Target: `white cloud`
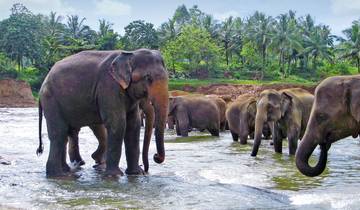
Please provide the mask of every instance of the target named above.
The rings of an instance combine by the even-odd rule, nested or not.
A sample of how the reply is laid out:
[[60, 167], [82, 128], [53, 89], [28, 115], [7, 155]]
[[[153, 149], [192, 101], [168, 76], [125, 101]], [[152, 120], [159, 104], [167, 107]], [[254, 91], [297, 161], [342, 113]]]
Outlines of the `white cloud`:
[[235, 11], [226, 11], [228, 12], [220, 13], [215, 13], [214, 16], [215, 19], [223, 21], [231, 16], [235, 17], [240, 15], [239, 14], [239, 13]]
[[45, 0], [1, 0], [0, 3], [0, 19], [2, 19], [8, 17], [10, 13], [10, 9], [14, 3], [20, 3], [27, 7], [29, 10], [35, 14], [41, 13], [42, 14], [48, 14], [52, 11], [56, 12], [60, 15], [65, 15], [73, 13], [75, 10], [64, 2], [63, 0], [51, 0], [53, 1]]
[[344, 15], [348, 16], [357, 15], [360, 13], [360, 1], [358, 0], [331, 0], [331, 10], [337, 15]]
[[131, 13], [131, 6], [129, 5], [116, 0], [96, 0], [95, 5], [96, 9], [96, 13], [99, 15], [110, 16], [116, 17], [126, 15], [130, 15]]

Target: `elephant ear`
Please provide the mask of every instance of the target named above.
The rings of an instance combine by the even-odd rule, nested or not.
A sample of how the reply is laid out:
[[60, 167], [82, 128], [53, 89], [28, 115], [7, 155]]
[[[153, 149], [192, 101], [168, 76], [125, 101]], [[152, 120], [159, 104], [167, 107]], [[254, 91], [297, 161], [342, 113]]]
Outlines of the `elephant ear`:
[[176, 105], [177, 97], [171, 97], [173, 96], [169, 97], [169, 111], [168, 115], [173, 115], [176, 108]]
[[281, 95], [281, 115], [282, 117], [286, 115], [284, 114], [290, 109], [292, 105], [292, 101], [293, 99], [291, 95], [285, 92], [284, 91]]
[[357, 87], [353, 87], [349, 89], [348, 90], [348, 95], [350, 100], [349, 103], [350, 112], [351, 114], [357, 122], [360, 122], [360, 89]]
[[130, 63], [130, 59], [133, 54], [134, 53], [128, 52], [123, 52], [119, 55], [112, 61], [109, 72], [113, 79], [125, 90], [129, 85], [131, 81], [131, 77], [132, 69]]

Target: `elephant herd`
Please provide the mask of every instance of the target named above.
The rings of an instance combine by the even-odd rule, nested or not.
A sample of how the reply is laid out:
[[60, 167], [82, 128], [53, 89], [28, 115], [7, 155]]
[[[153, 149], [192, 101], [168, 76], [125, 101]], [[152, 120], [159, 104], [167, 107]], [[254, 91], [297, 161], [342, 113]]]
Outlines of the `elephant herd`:
[[278, 91], [273, 89], [265, 90], [258, 97], [250, 94], [240, 95], [235, 101], [226, 103], [220, 98], [216, 96], [206, 96], [199, 94], [184, 94], [181, 96], [171, 97], [172, 93], [170, 90], [169, 115], [171, 120], [175, 121], [177, 134], [183, 136], [187, 136], [190, 129], [195, 128], [201, 131], [206, 129], [214, 136], [218, 136], [221, 129], [220, 124], [227, 123], [234, 141], [238, 141], [240, 137], [240, 144], [246, 144], [249, 137], [254, 139], [253, 151], [251, 155], [256, 157], [262, 138], [268, 139], [272, 137], [275, 152], [282, 153], [282, 139], [287, 138], [289, 142], [289, 154], [294, 155], [296, 151], [298, 139], [303, 136], [310, 114], [314, 98], [312, 94], [305, 90], [300, 88], [291, 88]]
[[[148, 151], [153, 129], [154, 127], [157, 152], [154, 156], [154, 162], [161, 163], [165, 160], [164, 133], [167, 122], [170, 129], [175, 128], [177, 135], [185, 137], [191, 130], [207, 131], [213, 136], [219, 136], [221, 131], [229, 129], [234, 141], [240, 140], [240, 144], [246, 144], [249, 137], [254, 140], [251, 156], [256, 156], [263, 138], [267, 139], [271, 137], [275, 152], [282, 153], [282, 139], [288, 139], [289, 155], [295, 155], [297, 169], [307, 176], [316, 176], [321, 174], [326, 167], [327, 153], [332, 143], [348, 136], [358, 137], [360, 130], [360, 76], [339, 76], [326, 79], [317, 86], [314, 95], [301, 88], [293, 88], [280, 90], [266, 89], [258, 96], [247, 94], [241, 95], [234, 101], [212, 95], [191, 94], [183, 91], [168, 91], [168, 77], [162, 56], [157, 50], [140, 49], [135, 51], [84, 51], [58, 61], [52, 68], [43, 82], [39, 95], [39, 140], [38, 155], [43, 152], [41, 133], [42, 115], [45, 115], [50, 145], [50, 149], [46, 167], [46, 174], [50, 177], [72, 176], [71, 170], [66, 161], [67, 150], [71, 161], [80, 165], [84, 164], [79, 152], [78, 134], [82, 126], [90, 127], [100, 144], [92, 156], [96, 163], [95, 168], [105, 171], [106, 175], [122, 175], [119, 165], [123, 141], [125, 145], [125, 153], [127, 165], [126, 174], [133, 175], [143, 174], [148, 171]], [[145, 117], [145, 131], [142, 152], [144, 171], [139, 165], [141, 115]], [[310, 156], [319, 144], [321, 150], [318, 163], [311, 167], [308, 162]]]

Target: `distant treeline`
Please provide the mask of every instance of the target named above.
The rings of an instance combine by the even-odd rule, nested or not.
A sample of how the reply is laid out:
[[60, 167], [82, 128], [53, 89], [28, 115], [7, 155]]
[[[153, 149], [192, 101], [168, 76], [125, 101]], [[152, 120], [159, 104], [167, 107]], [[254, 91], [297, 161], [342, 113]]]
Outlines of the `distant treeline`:
[[343, 31], [343, 38], [332, 35], [329, 26], [315, 23], [314, 18], [310, 15], [298, 17], [294, 11], [272, 17], [260, 12], [256, 12], [247, 18], [230, 17], [223, 21], [215, 20], [211, 14], [204, 13], [196, 5], [188, 9], [185, 5], [179, 6], [171, 17], [156, 29], [153, 24], [140, 20], [133, 21], [125, 27], [125, 33], [122, 37], [111, 28], [113, 24], [103, 19], [99, 19], [99, 28], [95, 30], [86, 25], [86, 19], [76, 15], [72, 15], [64, 17], [52, 11], [49, 15], [41, 14], [34, 14], [22, 4], [14, 4], [11, 10], [11, 15], [6, 19], [0, 21], [0, 77], [12, 77], [28, 80], [35, 90], [39, 87], [46, 74], [55, 62], [71, 54], [87, 49], [109, 50], [118, 49], [131, 50], [139, 48], [148, 48], [161, 50], [171, 77], [176, 78], [227, 78], [269, 80], [283, 78], [304, 78], [308, 80], [317, 80], [327, 76], [341, 74], [352, 74], [360, 72], [360, 21], [354, 21], [351, 27]]

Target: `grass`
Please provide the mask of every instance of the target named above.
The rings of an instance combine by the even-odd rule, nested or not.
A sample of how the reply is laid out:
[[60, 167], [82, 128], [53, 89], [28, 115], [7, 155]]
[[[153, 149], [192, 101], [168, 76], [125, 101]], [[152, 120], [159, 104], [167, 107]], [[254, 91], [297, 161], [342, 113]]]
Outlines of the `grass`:
[[184, 86], [190, 86], [196, 88], [200, 86], [214, 84], [234, 84], [255, 85], [261, 85], [282, 84], [293, 84], [304, 85], [309, 86], [316, 85], [316, 83], [299, 77], [290, 77], [285, 79], [277, 80], [273, 80], [269, 81], [265, 80], [247, 80], [225, 79], [207, 79], [203, 80], [195, 79], [170, 79], [169, 82], [169, 90], [179, 90], [183, 89]]

